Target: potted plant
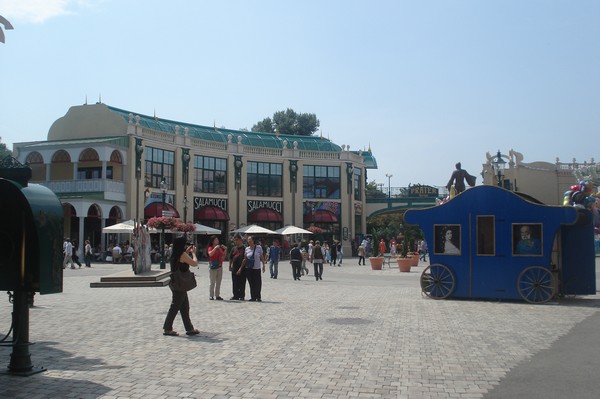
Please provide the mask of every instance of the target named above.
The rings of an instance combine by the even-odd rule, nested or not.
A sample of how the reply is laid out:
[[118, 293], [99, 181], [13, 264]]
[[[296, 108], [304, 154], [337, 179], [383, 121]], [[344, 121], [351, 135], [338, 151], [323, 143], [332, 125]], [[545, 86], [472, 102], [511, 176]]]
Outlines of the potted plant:
[[372, 271], [373, 270], [382, 270], [383, 263], [384, 261], [384, 257], [382, 256], [379, 256], [375, 257], [369, 257], [369, 259]]
[[401, 249], [401, 255], [396, 258], [399, 268], [399, 272], [410, 272], [413, 261], [412, 256], [409, 256], [409, 245], [408, 240], [406, 236], [402, 242]]

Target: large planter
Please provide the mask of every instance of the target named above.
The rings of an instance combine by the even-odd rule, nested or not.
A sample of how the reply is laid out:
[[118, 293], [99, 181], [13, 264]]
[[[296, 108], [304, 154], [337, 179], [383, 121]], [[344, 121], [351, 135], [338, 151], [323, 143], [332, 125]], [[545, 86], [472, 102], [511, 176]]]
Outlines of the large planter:
[[412, 267], [413, 261], [412, 257], [403, 258], [399, 256], [396, 260], [398, 264], [399, 270], [401, 272], [410, 272]]
[[369, 259], [372, 271], [373, 270], [382, 270], [383, 263], [384, 261], [384, 257], [369, 257]]
[[415, 266], [414, 267], [418, 266], [419, 262], [419, 259], [420, 255], [418, 254], [414, 254], [411, 256], [412, 262], [411, 266]]

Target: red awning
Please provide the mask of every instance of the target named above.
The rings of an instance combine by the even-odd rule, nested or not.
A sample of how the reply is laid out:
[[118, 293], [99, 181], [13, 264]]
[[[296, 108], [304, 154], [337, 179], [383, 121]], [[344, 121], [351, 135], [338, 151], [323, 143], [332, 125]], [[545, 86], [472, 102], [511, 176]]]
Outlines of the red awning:
[[338, 219], [336, 215], [332, 212], [324, 209], [320, 209], [313, 212], [311, 212], [304, 215], [304, 222], [309, 223], [313, 223], [317, 222], [322, 223], [337, 223]]
[[281, 214], [271, 209], [258, 209], [251, 213], [248, 217], [249, 222], [255, 223], [256, 222], [282, 222], [283, 219]]
[[221, 220], [226, 221], [230, 220], [229, 214], [220, 208], [207, 206], [209, 207], [204, 207], [197, 209], [194, 213], [194, 221], [215, 220]]
[[[162, 202], [153, 202], [149, 204], [144, 208], [144, 217], [146, 220], [155, 217], [162, 217], [163, 206]], [[171, 205], [165, 202], [164, 206], [164, 210], [173, 212], [173, 217], [179, 218], [179, 214], [175, 208]]]

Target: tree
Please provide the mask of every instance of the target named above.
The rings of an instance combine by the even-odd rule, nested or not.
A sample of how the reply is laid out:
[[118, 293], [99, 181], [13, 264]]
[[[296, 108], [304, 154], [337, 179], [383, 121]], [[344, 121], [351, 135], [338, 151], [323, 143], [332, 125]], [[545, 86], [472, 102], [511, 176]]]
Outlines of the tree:
[[312, 135], [318, 130], [320, 123], [315, 114], [309, 113], [297, 113], [293, 110], [289, 108], [284, 111], [278, 111], [274, 113], [272, 119], [268, 117], [256, 123], [251, 130], [255, 132], [267, 132], [274, 133], [277, 131], [282, 134], [308, 136]]
[[0, 159], [2, 159], [6, 157], [7, 156], [12, 156], [12, 152], [7, 148], [6, 144], [1, 142], [1, 138], [2, 139], [0, 136]]
[[258, 122], [252, 127], [251, 131], [256, 132], [260, 132], [275, 133], [274, 129], [273, 128], [273, 121], [268, 117]]

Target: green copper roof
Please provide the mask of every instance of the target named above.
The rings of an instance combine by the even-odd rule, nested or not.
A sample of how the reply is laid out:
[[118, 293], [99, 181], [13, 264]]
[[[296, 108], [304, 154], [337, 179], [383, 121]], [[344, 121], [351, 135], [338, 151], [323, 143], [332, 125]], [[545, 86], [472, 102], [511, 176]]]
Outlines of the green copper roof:
[[183, 122], [168, 120], [140, 114], [108, 106], [111, 111], [121, 116], [128, 122], [129, 120], [129, 113], [140, 117], [140, 126], [159, 131], [175, 134], [175, 126], [180, 126], [180, 134], [183, 134], [183, 130], [187, 127], [189, 136], [200, 139], [219, 142], [227, 142], [230, 134], [232, 135], [232, 142], [236, 143], [239, 135], [242, 137], [242, 144], [246, 145], [271, 148], [283, 148], [284, 141], [287, 141], [287, 148], [292, 149], [295, 141], [298, 143], [298, 149], [303, 150], [341, 152], [341, 147], [325, 138], [314, 136], [278, 135], [271, 133], [253, 132], [195, 125]]
[[[364, 151], [359, 154], [362, 155], [365, 165], [366, 169], [378, 169], [377, 163], [375, 158], [371, 152], [369, 151]], [[352, 151], [353, 153], [358, 154], [360, 152], [356, 151]]]

